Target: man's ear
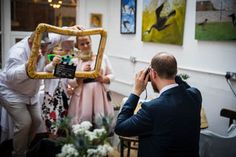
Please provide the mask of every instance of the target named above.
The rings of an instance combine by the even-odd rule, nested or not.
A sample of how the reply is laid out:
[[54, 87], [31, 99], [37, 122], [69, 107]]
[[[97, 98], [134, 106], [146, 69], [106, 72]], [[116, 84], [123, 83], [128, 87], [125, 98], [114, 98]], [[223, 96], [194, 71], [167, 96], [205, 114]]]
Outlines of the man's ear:
[[157, 73], [155, 70], [151, 70], [152, 75], [154, 79], [156, 79], [158, 74]]

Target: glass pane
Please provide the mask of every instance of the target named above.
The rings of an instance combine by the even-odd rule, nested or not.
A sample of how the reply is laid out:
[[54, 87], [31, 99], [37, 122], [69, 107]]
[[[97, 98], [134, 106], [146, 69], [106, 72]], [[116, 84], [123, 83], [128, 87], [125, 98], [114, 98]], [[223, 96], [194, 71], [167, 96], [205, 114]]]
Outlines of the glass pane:
[[54, 8], [49, 4], [48, 0], [11, 0], [11, 30], [16, 31], [33, 31], [37, 27], [39, 23], [46, 23], [51, 25], [60, 26], [70, 26], [75, 24], [76, 8], [76, 4], [71, 1], [62, 1], [62, 6], [59, 8]]
[[1, 33], [2, 35], [1, 28], [1, 22], [2, 18], [1, 20], [2, 13], [2, 9], [1, 6], [2, 0], [0, 0], [0, 70], [2, 67], [2, 38], [1, 40], [2, 36]]
[[2, 0], [0, 0], [0, 34], [1, 32], [1, 22], [2, 10], [1, 6]]
[[0, 70], [2, 67], [2, 38], [1, 40], [2, 36], [0, 33]]

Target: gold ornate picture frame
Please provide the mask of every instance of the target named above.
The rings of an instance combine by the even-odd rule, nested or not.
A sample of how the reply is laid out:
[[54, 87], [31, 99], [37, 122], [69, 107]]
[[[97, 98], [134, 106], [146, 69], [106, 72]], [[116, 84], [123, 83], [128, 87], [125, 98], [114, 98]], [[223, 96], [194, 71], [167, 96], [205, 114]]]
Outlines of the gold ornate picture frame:
[[107, 37], [107, 33], [104, 29], [100, 28], [85, 30], [79, 30], [65, 29], [58, 27], [42, 23], [37, 26], [37, 27], [35, 31], [35, 36], [33, 41], [32, 50], [31, 54], [28, 60], [27, 69], [27, 73], [30, 78], [35, 79], [53, 79], [58, 78], [53, 75], [53, 73], [45, 72], [37, 72], [36, 69], [37, 58], [39, 53], [40, 43], [43, 31], [44, 32], [51, 32], [63, 35], [74, 36], [98, 35], [100, 34], [101, 37], [100, 40], [97, 57], [96, 58], [96, 62], [94, 70], [90, 71], [76, 71], [75, 73], [75, 77], [78, 78], [94, 78], [98, 77], [101, 67], [106, 41]]

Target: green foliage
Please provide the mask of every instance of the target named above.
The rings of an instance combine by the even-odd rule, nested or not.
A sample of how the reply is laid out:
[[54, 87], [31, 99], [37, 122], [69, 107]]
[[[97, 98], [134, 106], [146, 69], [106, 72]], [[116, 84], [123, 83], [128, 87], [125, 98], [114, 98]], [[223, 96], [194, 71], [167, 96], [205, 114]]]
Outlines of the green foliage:
[[98, 125], [94, 126], [90, 123], [91, 122], [85, 121], [80, 124], [72, 125], [71, 127], [71, 119], [69, 118], [64, 118], [59, 121], [57, 125], [62, 134], [62, 136], [57, 139], [58, 143], [56, 143], [62, 146], [62, 152], [56, 156], [59, 157], [84, 157], [107, 156], [107, 153], [111, 151], [112, 149], [111, 144], [109, 140], [110, 127], [111, 123], [111, 119], [107, 117], [101, 117], [101, 119], [96, 121], [98, 122], [102, 122]]
[[179, 73], [181, 74], [177, 74], [183, 79], [181, 80], [186, 80], [191, 77], [189, 75], [184, 73]]

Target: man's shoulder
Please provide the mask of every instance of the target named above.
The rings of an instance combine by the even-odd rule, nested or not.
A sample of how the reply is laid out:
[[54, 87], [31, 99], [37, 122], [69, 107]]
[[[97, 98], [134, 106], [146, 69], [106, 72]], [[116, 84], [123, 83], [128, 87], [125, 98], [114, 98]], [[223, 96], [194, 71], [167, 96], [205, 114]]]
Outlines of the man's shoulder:
[[142, 108], [153, 108], [158, 106], [162, 104], [162, 99], [158, 98], [154, 98], [156, 99], [153, 99], [149, 101], [143, 101], [142, 104]]
[[200, 90], [196, 89], [198, 88], [190, 87], [192, 88], [188, 88], [187, 90], [195, 99], [195, 100], [199, 101], [200, 105], [202, 102], [202, 96]]
[[191, 87], [187, 89], [187, 91], [191, 91], [196, 93], [200, 93], [200, 90], [194, 87]]
[[10, 55], [9, 57], [13, 57], [14, 59], [15, 56], [19, 56], [24, 54], [25, 52], [26, 54], [26, 46], [25, 48], [26, 44], [25, 46], [26, 43], [24, 41], [20, 41], [20, 42], [11, 47], [9, 51]]
[[23, 39], [15, 44], [10, 48], [10, 51], [19, 50], [24, 50], [27, 43], [28, 43], [26, 38]]

